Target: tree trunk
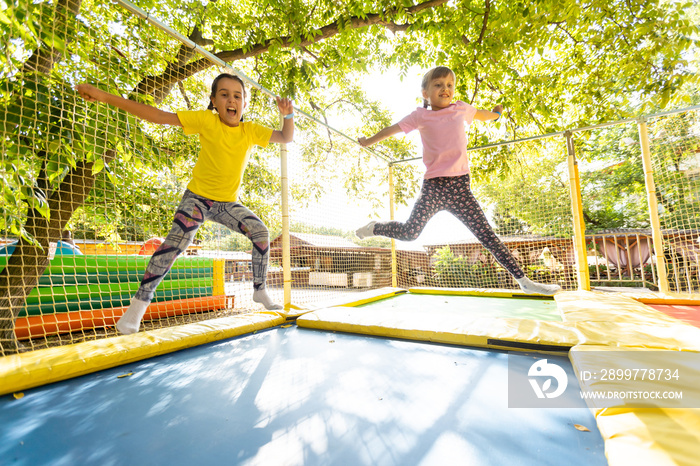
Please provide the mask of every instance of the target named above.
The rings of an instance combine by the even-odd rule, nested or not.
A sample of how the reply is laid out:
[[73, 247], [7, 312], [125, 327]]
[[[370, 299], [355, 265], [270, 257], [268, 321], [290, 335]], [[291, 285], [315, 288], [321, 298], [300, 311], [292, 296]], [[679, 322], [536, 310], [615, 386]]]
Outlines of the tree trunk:
[[[7, 266], [0, 273], [0, 355], [7, 355], [18, 351], [18, 345], [14, 333], [14, 323], [25, 303], [27, 296], [36, 286], [40, 277], [49, 264], [48, 254], [50, 240], [60, 240], [61, 233], [76, 209], [83, 204], [94, 184], [95, 178], [92, 174], [93, 162], [81, 163], [64, 178], [60, 185], [49, 198], [49, 204], [51, 215], [49, 220], [34, 210], [28, 211], [28, 219], [25, 227], [27, 232], [37, 240], [42, 247], [33, 245], [24, 239], [20, 238], [12, 255], [8, 259]], [[106, 164], [117, 154], [111, 150], [102, 157]]]
[[[50, 73], [56, 61], [60, 59], [62, 52], [58, 51], [53, 47], [45, 47], [39, 46], [25, 62], [21, 73], [32, 72], [30, 71], [46, 74]], [[59, 0], [56, 5], [54, 11], [55, 16], [53, 22], [57, 25], [65, 27], [69, 22], [73, 22], [79, 11], [82, 0]], [[68, 39], [65, 44], [68, 45]]]

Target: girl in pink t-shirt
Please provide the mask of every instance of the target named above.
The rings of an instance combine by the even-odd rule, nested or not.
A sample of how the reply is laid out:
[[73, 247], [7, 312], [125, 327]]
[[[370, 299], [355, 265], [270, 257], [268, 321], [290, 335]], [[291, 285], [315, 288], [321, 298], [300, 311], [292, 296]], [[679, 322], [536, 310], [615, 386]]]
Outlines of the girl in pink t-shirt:
[[419, 108], [394, 125], [383, 129], [369, 138], [362, 137], [357, 140], [362, 146], [367, 147], [401, 132], [408, 133], [415, 129], [419, 130], [423, 146], [423, 159], [426, 169], [420, 194], [407, 221], [403, 222], [371, 222], [357, 230], [356, 234], [360, 238], [376, 235], [385, 236], [405, 241], [415, 240], [422, 231], [429, 219], [439, 211], [446, 210], [454, 215], [467, 226], [482, 244], [515, 279], [525, 293], [552, 295], [561, 288], [557, 285], [547, 285], [534, 282], [527, 277], [508, 248], [503, 245], [490, 226], [481, 208], [470, 190], [470, 179], [465, 126], [471, 124], [474, 119], [482, 121], [497, 120], [502, 113], [502, 106], [498, 105], [491, 111], [479, 110], [461, 101], [453, 102], [455, 83], [454, 71], [446, 67], [436, 67], [424, 75], [422, 83], [422, 93], [424, 100], [424, 108]]

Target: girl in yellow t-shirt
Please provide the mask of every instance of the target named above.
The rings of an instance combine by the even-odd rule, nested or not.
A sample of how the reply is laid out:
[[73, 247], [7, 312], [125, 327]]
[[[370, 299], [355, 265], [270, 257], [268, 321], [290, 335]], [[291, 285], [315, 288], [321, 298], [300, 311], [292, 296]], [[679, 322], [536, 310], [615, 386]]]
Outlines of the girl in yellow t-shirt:
[[285, 116], [282, 130], [275, 130], [250, 122], [240, 120], [247, 103], [244, 82], [237, 76], [225, 73], [216, 77], [212, 82], [209, 109], [201, 111], [183, 111], [172, 113], [100, 90], [89, 84], [78, 84], [77, 91], [86, 100], [103, 102], [127, 111], [137, 117], [154, 123], [181, 126], [186, 134], [199, 134], [201, 150], [190, 181], [176, 212], [172, 228], [162, 245], [155, 251], [147, 267], [140, 286], [129, 307], [116, 326], [122, 334], [137, 333], [142, 318], [159, 284], [170, 269], [175, 260], [192, 242], [197, 230], [205, 220], [215, 221], [248, 237], [253, 242], [252, 259], [254, 289], [253, 300], [270, 310], [283, 308], [272, 301], [265, 288], [269, 254], [269, 233], [262, 221], [247, 208], [238, 202], [238, 193], [249, 154], [254, 144], [265, 148], [268, 143], [287, 143], [292, 141], [294, 129], [292, 101], [276, 97], [279, 111]]

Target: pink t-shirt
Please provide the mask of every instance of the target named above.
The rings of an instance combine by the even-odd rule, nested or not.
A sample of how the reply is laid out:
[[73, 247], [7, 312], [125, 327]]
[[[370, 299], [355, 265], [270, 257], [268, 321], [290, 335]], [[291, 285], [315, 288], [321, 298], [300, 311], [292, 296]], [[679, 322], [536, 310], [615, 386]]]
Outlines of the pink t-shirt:
[[426, 167], [425, 179], [449, 176], [459, 176], [469, 173], [469, 163], [467, 152], [466, 127], [471, 124], [476, 113], [476, 108], [462, 101], [457, 101], [444, 109], [434, 111], [423, 108], [418, 108], [397, 123], [404, 133], [419, 129], [423, 146], [423, 160]]

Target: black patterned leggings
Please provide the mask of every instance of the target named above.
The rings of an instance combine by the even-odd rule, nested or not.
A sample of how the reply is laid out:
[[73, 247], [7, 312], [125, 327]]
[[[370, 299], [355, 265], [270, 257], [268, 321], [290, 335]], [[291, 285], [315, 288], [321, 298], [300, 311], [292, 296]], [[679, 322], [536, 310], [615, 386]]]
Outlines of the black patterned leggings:
[[234, 202], [218, 202], [197, 195], [190, 191], [186, 190], [176, 212], [171, 230], [159, 248], [155, 251], [148, 264], [143, 278], [139, 288], [135, 295], [136, 299], [147, 302], [152, 300], [156, 289], [172, 266], [175, 260], [192, 242], [197, 231], [205, 220], [210, 220], [221, 224], [239, 233], [243, 234], [252, 241], [252, 259], [253, 281], [256, 289], [265, 288], [269, 254], [269, 236], [268, 229], [261, 220], [242, 204]]
[[508, 249], [494, 233], [477, 201], [470, 190], [470, 176], [467, 174], [462, 176], [425, 179], [419, 196], [407, 221], [403, 223], [395, 221], [376, 223], [374, 227], [374, 234], [397, 239], [403, 241], [411, 241], [416, 239], [420, 234], [429, 220], [440, 211], [445, 210], [451, 213], [467, 226], [480, 242], [513, 277], [517, 279], [524, 277], [524, 272]]

